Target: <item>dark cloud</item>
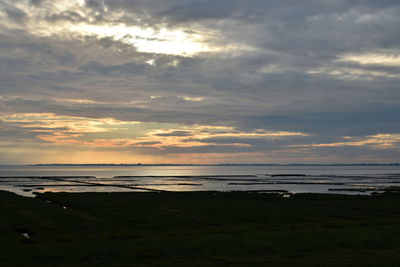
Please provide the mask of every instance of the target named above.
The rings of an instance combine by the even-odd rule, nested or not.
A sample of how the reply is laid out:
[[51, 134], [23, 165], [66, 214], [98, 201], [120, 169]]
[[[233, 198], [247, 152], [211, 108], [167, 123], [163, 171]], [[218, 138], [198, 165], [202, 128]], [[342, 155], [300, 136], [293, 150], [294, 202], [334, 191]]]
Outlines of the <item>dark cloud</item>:
[[24, 23], [27, 17], [27, 14], [22, 10], [14, 6], [9, 6], [5, 8], [5, 11], [8, 17], [9, 18], [13, 21], [19, 23]]
[[158, 136], [165, 137], [178, 136], [191, 136], [192, 134], [192, 133], [185, 131], [172, 131], [174, 132], [164, 133], [160, 133], [155, 135]]
[[[169, 148], [163, 153], [217, 153], [288, 150], [290, 145], [337, 142], [344, 136], [365, 136], [382, 133], [400, 134], [399, 114], [400, 50], [400, 6], [398, 1], [316, 0], [295, 1], [229, 0], [214, 1], [206, 0], [86, 0], [84, 5], [71, 6], [66, 10], [53, 9], [52, 1], [31, 0], [27, 1], [3, 1], [0, 8], [3, 23], [0, 27], [0, 113], [46, 113], [97, 118], [113, 118], [121, 120], [196, 125], [230, 126], [249, 131], [259, 129], [308, 133], [310, 137], [273, 140], [262, 139], [218, 138], [191, 140], [205, 143], [204, 147], [192, 148]], [[155, 30], [180, 30], [190, 35], [204, 36], [203, 44], [217, 50], [191, 55], [175, 55], [167, 50], [165, 54], [144, 52], [127, 41], [136, 36], [132, 33], [118, 38], [100, 32], [108, 25], [138, 26]], [[328, 151], [338, 157], [360, 153], [366, 158], [381, 157], [384, 153], [372, 148], [313, 148], [306, 153], [321, 155]], [[382, 54], [394, 62], [362, 62], [346, 59], [346, 55], [366, 55]], [[98, 27], [99, 35], [88, 31], [66, 32], [57, 29], [66, 26], [83, 24]], [[190, 133], [180, 130], [157, 134], [161, 137], [189, 137]], [[139, 37], [139, 41], [150, 41], [162, 37]], [[229, 145], [234, 143], [248, 144], [248, 147]], [[7, 132], [11, 139], [16, 129]], [[46, 27], [39, 28], [41, 21]]]

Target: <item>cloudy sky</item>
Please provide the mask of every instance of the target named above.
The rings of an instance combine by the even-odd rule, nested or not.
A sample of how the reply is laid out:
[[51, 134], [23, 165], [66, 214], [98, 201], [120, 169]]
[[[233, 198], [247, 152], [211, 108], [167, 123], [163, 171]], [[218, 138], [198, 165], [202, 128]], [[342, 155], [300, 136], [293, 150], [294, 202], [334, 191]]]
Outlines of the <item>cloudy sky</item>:
[[217, 0], [0, 0], [0, 164], [45, 163], [295, 163], [400, 162], [400, 3], [396, 0]]

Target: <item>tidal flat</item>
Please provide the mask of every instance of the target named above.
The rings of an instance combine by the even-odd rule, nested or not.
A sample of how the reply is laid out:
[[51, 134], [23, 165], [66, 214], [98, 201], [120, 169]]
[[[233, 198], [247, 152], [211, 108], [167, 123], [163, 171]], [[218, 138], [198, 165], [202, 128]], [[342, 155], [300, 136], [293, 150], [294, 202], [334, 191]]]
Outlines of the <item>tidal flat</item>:
[[28, 198], [0, 190], [0, 266], [91, 266], [219, 266], [223, 265], [248, 266], [256, 265], [277, 266], [398, 266], [400, 259], [400, 193], [388, 193], [369, 195], [296, 194], [284, 199], [281, 194], [249, 192], [188, 192], [82, 193], [42, 193], [33, 198]]

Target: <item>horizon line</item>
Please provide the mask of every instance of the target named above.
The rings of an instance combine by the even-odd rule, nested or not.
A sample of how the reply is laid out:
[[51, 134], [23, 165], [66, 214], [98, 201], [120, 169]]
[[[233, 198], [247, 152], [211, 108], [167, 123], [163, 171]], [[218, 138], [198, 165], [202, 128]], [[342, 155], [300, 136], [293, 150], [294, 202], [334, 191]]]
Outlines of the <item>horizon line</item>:
[[0, 164], [0, 166], [63, 166], [400, 166], [400, 162], [382, 163], [369, 163], [364, 162], [360, 163], [289, 163], [285, 164], [275, 163], [211, 163], [207, 164], [193, 163], [48, 163], [26, 164]]

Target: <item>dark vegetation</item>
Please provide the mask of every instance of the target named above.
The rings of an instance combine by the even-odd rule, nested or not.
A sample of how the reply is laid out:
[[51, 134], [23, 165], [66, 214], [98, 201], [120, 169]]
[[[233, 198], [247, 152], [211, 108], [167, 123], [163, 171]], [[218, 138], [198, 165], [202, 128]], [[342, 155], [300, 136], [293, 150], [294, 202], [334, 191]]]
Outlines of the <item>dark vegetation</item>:
[[287, 266], [399, 266], [400, 256], [400, 194], [391, 193], [369, 196], [357, 196], [306, 194], [297, 194], [288, 199], [276, 194], [263, 194], [251, 192], [196, 192], [174, 193], [169, 192], [125, 193], [42, 193], [36, 198], [26, 198], [7, 192], [0, 192], [0, 266], [78, 266], [82, 265], [119, 266], [155, 265], [164, 266], [192, 265], [197, 266], [218, 266], [225, 265], [248, 266], [256, 265]]

